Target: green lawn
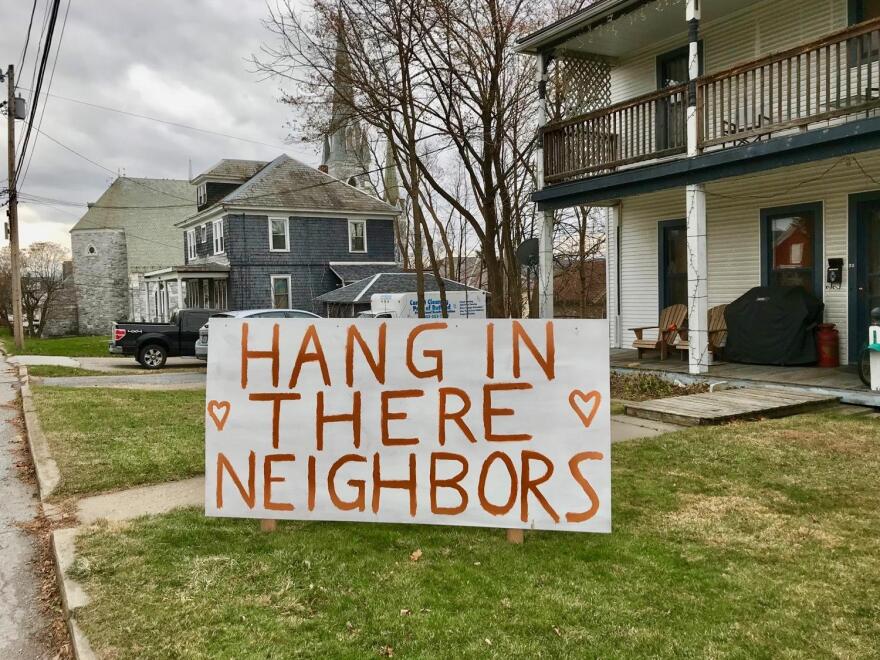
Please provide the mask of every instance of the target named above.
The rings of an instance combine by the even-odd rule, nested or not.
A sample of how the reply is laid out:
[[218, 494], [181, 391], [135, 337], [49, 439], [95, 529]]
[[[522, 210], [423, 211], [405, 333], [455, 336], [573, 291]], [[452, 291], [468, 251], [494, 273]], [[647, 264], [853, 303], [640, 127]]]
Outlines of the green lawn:
[[24, 350], [18, 351], [11, 335], [4, 329], [0, 336], [0, 340], [6, 353], [10, 355], [46, 355], [75, 357], [111, 357], [115, 354], [109, 353], [108, 348], [109, 336], [78, 336], [55, 338], [37, 338], [25, 337], [24, 344]]
[[56, 494], [60, 496], [95, 492], [190, 477], [204, 472], [204, 390], [158, 391], [143, 391], [106, 388], [84, 389], [38, 386], [33, 391], [40, 421], [61, 474], [61, 482]]
[[[199, 511], [186, 511], [90, 531], [77, 541], [81, 555], [74, 572], [93, 600], [77, 614], [93, 646], [107, 658], [322, 657], [408, 657], [624, 657], [875, 657], [880, 644], [880, 429], [877, 420], [822, 416], [805, 417], [686, 431], [613, 447], [613, 534], [529, 533], [524, 546], [510, 546], [499, 530], [414, 526], [283, 522], [275, 534], [261, 534], [255, 521], [205, 519]], [[419, 562], [409, 560], [415, 549], [423, 551]]]

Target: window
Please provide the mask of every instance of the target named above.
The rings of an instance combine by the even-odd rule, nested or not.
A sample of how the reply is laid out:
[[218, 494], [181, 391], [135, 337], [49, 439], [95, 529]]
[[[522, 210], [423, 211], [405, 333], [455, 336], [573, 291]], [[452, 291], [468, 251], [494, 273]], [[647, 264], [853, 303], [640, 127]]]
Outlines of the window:
[[213, 237], [213, 254], [220, 254], [225, 252], [224, 231], [223, 219], [212, 221]]
[[91, 256], [95, 255], [96, 253], [96, 249], [93, 245], [89, 245], [91, 246], [88, 246], [87, 253]]
[[218, 280], [215, 282], [214, 293], [214, 308], [222, 310], [227, 308], [227, 280]]
[[659, 265], [660, 269], [659, 278], [660, 288], [659, 297], [661, 310], [673, 304], [688, 304], [687, 295], [687, 253], [686, 222], [682, 220], [672, 220], [659, 223], [660, 254]]
[[207, 242], [207, 227], [208, 229], [207, 223], [203, 225], [202, 225], [200, 229], [200, 242], [205, 243]]
[[285, 309], [291, 307], [290, 286], [290, 275], [270, 275], [272, 296], [272, 307], [276, 309]]
[[880, 17], [880, 0], [849, 0], [849, 19], [850, 25]]
[[197, 191], [197, 206], [201, 207], [205, 205], [207, 201], [206, 183], [203, 183], [198, 186]]
[[270, 252], [284, 252], [289, 251], [289, 223], [287, 218], [268, 218], [269, 228], [269, 246]]
[[349, 234], [349, 251], [363, 253], [367, 251], [366, 234], [366, 221], [362, 220], [350, 220], [348, 224]]
[[762, 283], [766, 286], [791, 286], [802, 287], [810, 293], [821, 298], [823, 285], [821, 267], [822, 257], [821, 234], [822, 205], [818, 203], [761, 210], [764, 253]]
[[186, 232], [186, 240], [187, 260], [193, 260], [197, 258], [196, 241], [196, 229], [191, 229]]

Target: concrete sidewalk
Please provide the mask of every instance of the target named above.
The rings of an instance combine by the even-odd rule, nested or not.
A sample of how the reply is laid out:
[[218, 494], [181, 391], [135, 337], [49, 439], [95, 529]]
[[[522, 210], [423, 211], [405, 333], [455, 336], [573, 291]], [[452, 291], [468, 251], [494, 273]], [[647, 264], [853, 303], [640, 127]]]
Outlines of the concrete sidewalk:
[[22, 420], [17, 405], [18, 381], [12, 368], [0, 356], [0, 503], [0, 599], [0, 658], [33, 659], [51, 657], [47, 646], [50, 636], [44, 632], [48, 623], [43, 617], [40, 604], [41, 582], [34, 568], [36, 554], [33, 542], [22, 526], [33, 521], [37, 515], [39, 502], [35, 485], [23, 482], [18, 474], [17, 461], [26, 460], [20, 429]]
[[[79, 368], [117, 374], [132, 374], [157, 373], [146, 370], [132, 357], [77, 357], [37, 355], [17, 355], [6, 358], [10, 364], [28, 366], [46, 365]], [[177, 369], [206, 369], [206, 362], [193, 357], [170, 357], [167, 361], [165, 368], [158, 373], [173, 372]]]
[[72, 388], [114, 388], [144, 390], [180, 390], [203, 389], [206, 384], [206, 374], [197, 372], [162, 372], [158, 373], [148, 372], [149, 373], [118, 375], [67, 377], [45, 377], [39, 378], [39, 383], [50, 386]]

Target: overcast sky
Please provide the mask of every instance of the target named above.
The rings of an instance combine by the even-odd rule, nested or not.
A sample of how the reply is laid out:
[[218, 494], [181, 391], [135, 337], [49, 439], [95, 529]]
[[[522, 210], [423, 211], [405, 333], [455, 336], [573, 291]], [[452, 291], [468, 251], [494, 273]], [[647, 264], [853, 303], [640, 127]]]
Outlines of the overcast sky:
[[[317, 166], [319, 160], [314, 145], [286, 144], [291, 110], [277, 101], [280, 95], [278, 82], [260, 81], [246, 61], [269, 35], [260, 21], [268, 14], [262, 0], [152, 0], [145, 2], [94, 0], [72, 0], [50, 93], [276, 145], [271, 147], [206, 134], [97, 109], [49, 96], [41, 131], [99, 164], [129, 176], [188, 179], [188, 160], [196, 174], [223, 157], [271, 159], [283, 152]], [[96, 200], [115, 177], [43, 137], [32, 136], [38, 143], [22, 192], [84, 204]], [[69, 247], [69, 230], [86, 208], [20, 204], [19, 211], [22, 244], [51, 239]], [[30, 0], [4, 0], [0, 38], [0, 65], [19, 64], [31, 6]], [[16, 73], [22, 87], [30, 87], [36, 48], [47, 0], [39, 0], [23, 76]], [[56, 44], [68, 0], [62, 0], [55, 36]], [[0, 164], [4, 188], [7, 175], [5, 152]], [[25, 125], [17, 121], [16, 131], [20, 134]]]

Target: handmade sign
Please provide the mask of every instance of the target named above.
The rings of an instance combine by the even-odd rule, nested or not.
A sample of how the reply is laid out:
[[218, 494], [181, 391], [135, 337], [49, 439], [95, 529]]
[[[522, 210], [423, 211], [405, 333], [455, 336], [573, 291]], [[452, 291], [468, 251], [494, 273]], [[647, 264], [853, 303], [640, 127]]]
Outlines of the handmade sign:
[[538, 320], [298, 319], [212, 319], [206, 399], [206, 514], [211, 516], [376, 522], [400, 522], [577, 531], [609, 532], [611, 523], [609, 358], [607, 322], [596, 320]]

